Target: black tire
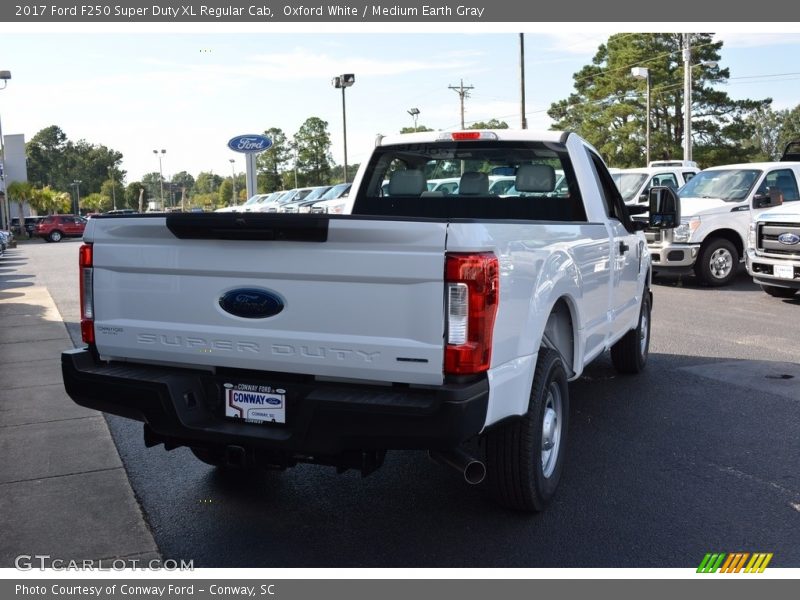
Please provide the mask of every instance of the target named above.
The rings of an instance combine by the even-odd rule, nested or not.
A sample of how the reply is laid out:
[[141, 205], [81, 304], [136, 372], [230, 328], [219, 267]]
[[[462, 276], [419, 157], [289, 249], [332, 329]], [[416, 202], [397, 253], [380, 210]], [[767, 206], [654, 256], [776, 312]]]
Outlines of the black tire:
[[714, 287], [719, 287], [727, 285], [736, 277], [740, 258], [739, 253], [733, 243], [723, 238], [711, 238], [701, 249], [695, 267], [695, 273], [703, 284]]
[[61, 241], [63, 237], [63, 233], [57, 230], [53, 230], [48, 236], [48, 241], [57, 243]]
[[645, 368], [649, 354], [649, 346], [651, 327], [651, 301], [649, 291], [645, 290], [642, 301], [637, 327], [631, 330], [613, 345], [611, 349], [611, 357], [613, 365], [619, 373], [628, 374], [638, 374]]
[[763, 291], [771, 296], [779, 298], [790, 298], [794, 297], [798, 290], [797, 289], [781, 287], [777, 286], [766, 285], [762, 284], [761, 287]]
[[[527, 412], [523, 416], [494, 427], [486, 435], [486, 457], [488, 485], [491, 494], [498, 503], [508, 508], [531, 512], [543, 511], [554, 497], [562, 470], [566, 446], [569, 410], [569, 398], [566, 372], [560, 355], [551, 349], [540, 348]], [[543, 442], [546, 417], [550, 425], [548, 438], [553, 445], [548, 452]]]

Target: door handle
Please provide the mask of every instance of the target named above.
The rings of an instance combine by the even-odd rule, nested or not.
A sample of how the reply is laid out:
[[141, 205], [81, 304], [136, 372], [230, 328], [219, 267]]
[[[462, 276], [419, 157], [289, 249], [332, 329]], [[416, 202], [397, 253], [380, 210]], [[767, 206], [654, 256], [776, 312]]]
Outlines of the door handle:
[[628, 245], [623, 241], [619, 241], [619, 249], [620, 255], [624, 254], [625, 253], [630, 249]]

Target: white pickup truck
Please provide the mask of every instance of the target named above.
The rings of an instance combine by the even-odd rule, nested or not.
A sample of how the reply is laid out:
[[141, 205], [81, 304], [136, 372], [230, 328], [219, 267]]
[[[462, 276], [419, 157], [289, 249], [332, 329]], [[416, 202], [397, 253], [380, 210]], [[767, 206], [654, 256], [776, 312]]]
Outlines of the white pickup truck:
[[783, 160], [776, 162], [748, 163], [713, 167], [700, 172], [679, 190], [682, 217], [680, 226], [671, 231], [647, 231], [654, 272], [694, 273], [705, 285], [716, 286], [728, 285], [736, 276], [739, 265], [744, 258], [751, 221], [777, 201], [790, 203], [799, 200], [800, 162]]
[[781, 298], [792, 298], [800, 289], [800, 202], [795, 202], [761, 213], [751, 224], [746, 257], [747, 271], [768, 295]]
[[677, 190], [697, 174], [700, 170], [693, 161], [652, 161], [647, 168], [610, 169], [611, 175], [620, 191], [626, 204], [631, 205], [646, 205], [649, 201], [649, 188], [661, 186], [667, 186]]
[[[489, 491], [503, 505], [522, 510], [541, 510], [552, 498], [562, 470], [569, 418], [568, 381], [579, 377], [587, 363], [610, 348], [613, 364], [623, 373], [639, 373], [648, 359], [651, 314], [650, 263], [641, 224], [633, 222], [600, 156], [575, 134], [501, 130], [416, 133], [382, 138], [356, 174], [346, 215], [178, 214], [91, 219], [80, 253], [82, 331], [87, 347], [62, 353], [65, 389], [78, 404], [143, 421], [146, 445], [188, 446], [200, 460], [217, 466], [286, 468], [302, 462], [361, 469], [363, 475], [380, 466], [387, 449], [419, 449], [460, 470], [467, 481], [478, 484], [487, 475]], [[653, 189], [649, 226], [672, 227], [679, 221], [679, 203], [672, 189]], [[429, 173], [461, 173], [458, 195], [426, 191]], [[489, 196], [489, 175], [514, 170], [516, 195]], [[568, 185], [555, 194], [556, 170], [564, 170]]]

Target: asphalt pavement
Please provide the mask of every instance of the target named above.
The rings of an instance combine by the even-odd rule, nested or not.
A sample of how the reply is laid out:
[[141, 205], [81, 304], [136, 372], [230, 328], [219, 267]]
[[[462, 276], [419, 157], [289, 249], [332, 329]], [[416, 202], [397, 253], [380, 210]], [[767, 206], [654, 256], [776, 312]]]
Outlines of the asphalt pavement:
[[[60, 352], [73, 346], [63, 320], [48, 290], [31, 266], [27, 251], [36, 241], [21, 243], [0, 259], [0, 458], [0, 567], [13, 567], [18, 556], [49, 556], [51, 560], [137, 561], [148, 562], [161, 557], [134, 494], [103, 415], [78, 406], [69, 399], [63, 388], [60, 365]], [[77, 265], [72, 273], [77, 278]]]
[[[2, 466], [0, 482], [11, 472], [13, 481], [0, 484], [0, 530], [13, 532], [14, 552], [44, 550], [54, 555], [54, 542], [37, 545], [53, 522], [69, 529], [76, 555], [101, 532], [126, 521], [138, 544], [136, 550], [110, 549], [118, 533], [108, 534], [106, 556], [121, 552], [155, 552], [156, 543], [164, 559], [191, 559], [199, 567], [696, 567], [706, 552], [774, 552], [771, 568], [800, 567], [800, 356], [798, 349], [800, 299], [780, 300], [767, 296], [743, 273], [730, 288], [705, 289], [689, 278], [660, 278], [656, 283], [650, 363], [640, 376], [617, 376], [606, 355], [591, 365], [580, 379], [570, 384], [570, 427], [565, 469], [557, 498], [544, 514], [524, 515], [497, 508], [480, 487], [468, 487], [457, 475], [415, 452], [390, 452], [384, 468], [366, 478], [313, 465], [243, 477], [229, 477], [198, 461], [185, 449], [144, 448], [141, 424], [109, 415], [105, 419], [116, 447], [108, 447], [108, 432], [90, 411], [67, 418], [84, 421], [79, 438], [99, 435], [85, 461], [68, 462], [69, 452], [46, 454], [43, 434], [34, 439], [18, 427], [54, 427], [47, 420], [70, 422], [23, 399], [47, 397], [40, 388], [49, 388], [60, 411], [75, 410], [59, 389], [54, 368], [60, 349], [79, 339], [76, 270], [78, 241], [56, 244], [33, 243], [0, 261], [0, 329], [9, 341], [41, 330], [39, 342], [0, 342], [4, 378], [0, 393], [0, 450], [29, 466]], [[120, 477], [107, 493], [124, 494], [126, 511], [104, 500], [109, 523], [91, 523], [81, 502], [105, 493], [88, 477], [115, 473]], [[71, 477], [85, 477], [69, 499], [31, 492], [11, 504], [5, 491], [22, 479], [21, 490]], [[52, 326], [55, 311], [41, 287], [47, 288], [67, 329]], [[0, 564], [8, 564], [7, 541], [0, 540]], [[28, 315], [29, 324], [15, 325], [12, 314]], [[56, 432], [50, 437], [65, 445], [69, 435]], [[140, 509], [153, 535], [148, 541]], [[5, 424], [11, 417], [21, 420], [19, 426]], [[32, 454], [24, 452], [23, 437]]]

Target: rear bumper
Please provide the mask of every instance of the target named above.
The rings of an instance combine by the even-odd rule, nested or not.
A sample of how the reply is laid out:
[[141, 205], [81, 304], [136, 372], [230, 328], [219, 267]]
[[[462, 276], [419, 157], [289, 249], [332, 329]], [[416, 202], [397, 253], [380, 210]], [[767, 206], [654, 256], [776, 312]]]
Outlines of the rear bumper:
[[[287, 456], [320, 454], [335, 455], [349, 450], [438, 449], [452, 448], [481, 431], [486, 418], [489, 390], [486, 376], [471, 382], [436, 386], [389, 386], [318, 382], [311, 377], [277, 373], [242, 371], [213, 374], [203, 371], [96, 361], [89, 349], [68, 350], [62, 354], [62, 373], [67, 394], [79, 405], [145, 422], [156, 440], [175, 446], [214, 447], [235, 445], [250, 449], [283, 453]], [[283, 387], [286, 391], [286, 424], [250, 424], [224, 418], [222, 384], [231, 381]]]

